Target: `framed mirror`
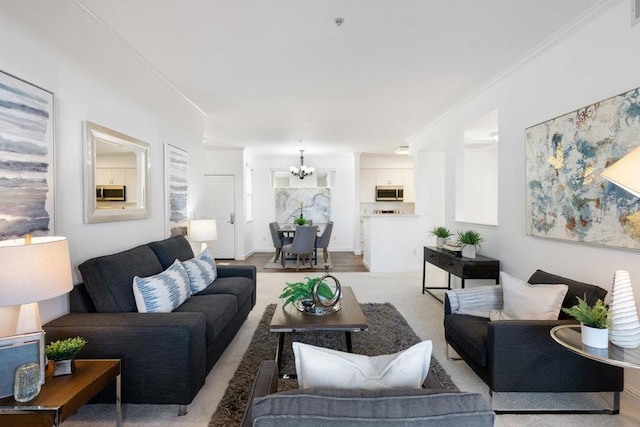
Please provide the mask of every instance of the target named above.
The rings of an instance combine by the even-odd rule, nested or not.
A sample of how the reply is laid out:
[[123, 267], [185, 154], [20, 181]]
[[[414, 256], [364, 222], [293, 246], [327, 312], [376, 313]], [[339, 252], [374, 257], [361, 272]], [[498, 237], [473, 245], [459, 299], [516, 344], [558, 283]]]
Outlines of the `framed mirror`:
[[84, 125], [85, 147], [84, 186], [84, 223], [93, 223], [130, 220], [149, 218], [151, 214], [150, 209], [150, 144], [88, 121]]

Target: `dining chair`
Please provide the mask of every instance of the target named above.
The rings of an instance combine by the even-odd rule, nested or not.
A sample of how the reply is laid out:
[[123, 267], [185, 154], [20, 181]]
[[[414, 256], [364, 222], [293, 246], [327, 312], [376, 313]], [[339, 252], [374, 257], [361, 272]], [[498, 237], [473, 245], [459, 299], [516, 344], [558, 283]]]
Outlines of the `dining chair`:
[[274, 247], [276, 251], [274, 258], [274, 262], [276, 262], [280, 256], [281, 250], [283, 245], [292, 243], [293, 238], [284, 236], [284, 233], [280, 229], [278, 222], [273, 222], [268, 224], [269, 226]]
[[292, 254], [296, 255], [296, 271], [298, 271], [301, 257], [304, 265], [305, 259], [308, 259], [311, 266], [317, 231], [318, 226], [298, 226], [296, 229], [295, 235], [291, 244], [283, 245], [281, 253], [281, 259], [282, 267], [285, 268], [286, 256], [288, 254]]
[[[326, 263], [328, 260], [328, 248], [330, 241], [332, 231], [333, 227], [333, 221], [328, 221], [324, 230], [321, 236], [316, 237], [316, 241], [315, 245], [316, 251], [322, 247], [323, 251], [324, 262]], [[317, 266], [317, 254], [314, 259]]]

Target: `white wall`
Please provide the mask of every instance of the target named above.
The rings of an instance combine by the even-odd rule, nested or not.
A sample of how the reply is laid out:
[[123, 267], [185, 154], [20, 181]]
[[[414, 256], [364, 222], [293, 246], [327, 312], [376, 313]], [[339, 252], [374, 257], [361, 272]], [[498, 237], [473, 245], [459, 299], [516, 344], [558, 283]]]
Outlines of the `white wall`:
[[[313, 156], [308, 158], [305, 155], [305, 164], [320, 169], [335, 169], [336, 183], [330, 190], [330, 219], [334, 222], [334, 226], [329, 251], [354, 251], [355, 228], [359, 211], [356, 202], [355, 163], [353, 154], [338, 154], [330, 157]], [[253, 160], [254, 172], [254, 216], [255, 250], [261, 252], [273, 251], [273, 245], [268, 226], [269, 223], [275, 220], [275, 189], [270, 186], [270, 174], [272, 169], [285, 169], [300, 162], [296, 157], [269, 157], [263, 156]]]
[[[55, 96], [55, 234], [68, 237], [75, 282], [80, 280], [75, 267], [88, 258], [129, 248], [135, 245], [164, 237], [165, 213], [164, 196], [163, 145], [169, 143], [189, 151], [189, 203], [191, 211], [200, 209], [202, 186], [202, 149], [203, 117], [164, 83], [125, 47], [67, 2], [3, 1], [1, 5], [0, 24], [0, 69], [53, 92]], [[86, 119], [147, 142], [151, 145], [151, 219], [98, 224], [83, 224], [83, 153], [82, 124]], [[65, 296], [40, 304], [43, 323], [68, 311]]]
[[[502, 269], [526, 280], [537, 268], [590, 283], [609, 289], [615, 269], [629, 270], [634, 286], [636, 303], [640, 308], [640, 252], [525, 236], [525, 217], [524, 136], [526, 128], [584, 106], [640, 86], [640, 25], [629, 27], [629, 2], [621, 2], [556, 45], [467, 102], [430, 128], [412, 144], [412, 150], [447, 141], [456, 141], [465, 124], [495, 109], [499, 109], [499, 227], [470, 226], [478, 230], [485, 238], [483, 253], [500, 259]], [[460, 147], [446, 146], [447, 155], [445, 183], [446, 222], [448, 226], [468, 226], [454, 223], [453, 184], [456, 172], [455, 156], [460, 153]], [[640, 376], [637, 371], [626, 370], [626, 388], [638, 395], [640, 391]], [[418, 157], [418, 166], [426, 166], [424, 148]], [[418, 198], [416, 213], [425, 208], [423, 198]], [[418, 186], [418, 192], [425, 191]]]

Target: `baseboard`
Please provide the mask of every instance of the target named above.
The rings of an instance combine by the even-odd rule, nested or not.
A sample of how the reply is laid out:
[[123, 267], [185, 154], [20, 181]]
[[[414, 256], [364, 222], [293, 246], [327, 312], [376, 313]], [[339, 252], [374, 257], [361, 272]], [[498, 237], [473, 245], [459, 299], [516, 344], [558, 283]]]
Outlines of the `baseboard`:
[[625, 397], [632, 400], [634, 406], [640, 406], [640, 390], [632, 386], [626, 386], [624, 387], [624, 391], [626, 395]]

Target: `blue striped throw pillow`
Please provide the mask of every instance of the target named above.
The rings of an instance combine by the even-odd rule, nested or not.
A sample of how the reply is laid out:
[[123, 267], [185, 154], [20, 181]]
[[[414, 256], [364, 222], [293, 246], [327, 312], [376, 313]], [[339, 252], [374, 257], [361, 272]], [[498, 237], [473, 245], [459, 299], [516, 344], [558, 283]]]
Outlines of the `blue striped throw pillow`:
[[207, 248], [196, 257], [182, 262], [182, 263], [188, 275], [192, 294], [196, 294], [202, 291], [216, 279], [217, 275], [217, 268], [213, 257]]
[[133, 290], [137, 308], [139, 313], [162, 312], [171, 312], [179, 306], [191, 296], [191, 290], [189, 284], [189, 279], [187, 273], [178, 259], [171, 266], [161, 273], [153, 276], [146, 277], [142, 277], [135, 276], [133, 280]]

